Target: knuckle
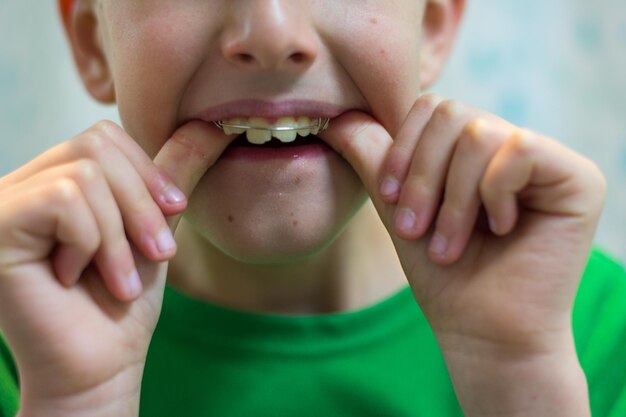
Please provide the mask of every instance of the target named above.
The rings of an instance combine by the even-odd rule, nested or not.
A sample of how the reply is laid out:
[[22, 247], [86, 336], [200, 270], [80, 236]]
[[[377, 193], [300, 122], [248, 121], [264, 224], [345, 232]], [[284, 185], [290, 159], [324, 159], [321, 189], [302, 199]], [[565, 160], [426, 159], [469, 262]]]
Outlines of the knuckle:
[[112, 145], [111, 141], [106, 133], [95, 129], [87, 132], [80, 138], [79, 145], [81, 149], [81, 154], [91, 158], [96, 159], [108, 150]]
[[440, 217], [441, 221], [448, 225], [448, 227], [452, 226], [455, 227], [462, 223], [467, 216], [468, 211], [466, 207], [462, 207], [456, 202], [451, 201], [444, 203], [440, 211]]
[[210, 156], [206, 153], [206, 149], [201, 142], [195, 139], [194, 135], [187, 131], [181, 130], [176, 134], [174, 141], [176, 147], [179, 152], [179, 158], [182, 160], [186, 160], [187, 158], [191, 158], [205, 160]]
[[101, 173], [101, 169], [97, 162], [90, 159], [80, 159], [74, 163], [74, 179], [79, 182], [86, 185], [92, 184]]
[[350, 130], [348, 137], [362, 137], [360, 136], [374, 137], [378, 134], [381, 134], [380, 129], [384, 130], [381, 126], [368, 116], [363, 114], [359, 114], [355, 116], [354, 122], [349, 127]]
[[412, 111], [417, 111], [419, 112], [425, 110], [431, 111], [435, 109], [441, 102], [445, 101], [444, 97], [436, 93], [428, 93], [419, 97], [416, 101], [413, 106]]
[[461, 135], [461, 139], [465, 145], [475, 149], [482, 149], [486, 147], [491, 141], [489, 137], [485, 134], [487, 121], [485, 119], [478, 117], [480, 118], [475, 118], [469, 121], [464, 127]]
[[445, 121], [453, 120], [465, 113], [467, 109], [465, 105], [456, 100], [447, 99], [439, 103], [434, 111], [433, 116], [437, 118], [441, 119]]
[[365, 127], [363, 132], [369, 143], [375, 143], [377, 148], [388, 143], [389, 146], [391, 146], [393, 142], [388, 142], [388, 134], [386, 130], [380, 125], [376, 123], [370, 123]]
[[517, 129], [510, 137], [508, 141], [508, 146], [513, 154], [521, 156], [528, 156], [532, 154], [535, 150], [538, 144], [539, 140], [535, 134], [528, 130], [524, 129]]
[[363, 121], [354, 125], [351, 129], [350, 134], [346, 136], [348, 138], [343, 144], [343, 151], [349, 155], [358, 154], [362, 152], [364, 147], [369, 146], [373, 148], [378, 148], [382, 145], [387, 134], [383, 127], [369, 120], [363, 120]]
[[130, 257], [132, 260], [132, 254], [128, 240], [126, 236], [123, 232], [120, 232], [109, 242], [107, 250], [108, 254], [113, 258], [118, 259], [124, 259], [124, 257]]
[[120, 128], [115, 122], [108, 120], [104, 119], [106, 120], [101, 120], [94, 124], [91, 130], [97, 131], [102, 133], [105, 134], [109, 134], [116, 133]]
[[402, 187], [401, 198], [402, 201], [433, 201], [435, 194], [434, 190], [430, 187], [428, 182], [422, 175], [410, 173]]
[[411, 154], [404, 150], [398, 147], [393, 147], [390, 151], [387, 161], [387, 173], [392, 175], [401, 180], [405, 175], [409, 168], [411, 160]]
[[134, 224], [149, 230], [154, 230], [164, 224], [165, 222], [164, 216], [156, 204], [150, 196], [146, 195], [143, 195], [134, 202], [132, 206], [128, 208], [127, 216], [137, 220]]
[[446, 192], [443, 204], [443, 211], [450, 213], [450, 216], [456, 218], [461, 218], [467, 215], [468, 211], [472, 204], [474, 204], [480, 200], [480, 194], [478, 186], [476, 186], [465, 188], [467, 189], [462, 190], [456, 187], [449, 187]]
[[52, 202], [62, 206], [75, 205], [82, 197], [80, 188], [75, 181], [69, 178], [59, 178], [50, 188]]

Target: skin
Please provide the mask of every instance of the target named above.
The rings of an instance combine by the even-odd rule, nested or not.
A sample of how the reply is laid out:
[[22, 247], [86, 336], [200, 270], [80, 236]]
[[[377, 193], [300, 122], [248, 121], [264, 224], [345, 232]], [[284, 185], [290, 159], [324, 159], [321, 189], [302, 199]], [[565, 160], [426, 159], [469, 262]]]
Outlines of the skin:
[[[153, 156], [175, 128], [205, 108], [239, 99], [254, 98], [277, 101], [302, 98], [331, 103], [342, 108], [368, 111], [392, 129], [398, 128], [420, 90], [419, 62], [422, 3], [412, 1], [384, 13], [388, 5], [375, 2], [360, 8], [351, 21], [344, 22], [345, 11], [334, 6], [336, 13], [327, 14], [328, 3], [315, 6], [284, 2], [272, 11], [267, 2], [209, 2], [172, 7], [154, 7], [153, 2], [103, 2], [99, 14], [103, 23], [100, 33], [108, 67], [115, 78], [115, 93], [125, 129]], [[231, 306], [255, 311], [316, 312], [363, 307], [397, 290], [405, 281], [385, 233], [371, 208], [363, 225], [385, 245], [373, 245], [365, 252], [353, 250], [354, 242], [339, 243], [319, 256], [320, 250], [327, 247], [368, 197], [350, 165], [335, 153], [314, 164], [217, 162], [197, 186], [176, 239], [186, 248], [174, 262], [170, 282], [187, 292]], [[300, 63], [278, 61], [288, 48], [298, 51], [306, 58]], [[386, 255], [381, 264], [360, 266], [358, 259], [371, 259], [382, 251]], [[162, 28], [184, 19], [186, 30], [164, 34]], [[384, 48], [361, 48], [363, 41], [372, 43], [382, 36]], [[378, 279], [380, 269], [394, 272], [385, 284]], [[236, 60], [242, 50], [256, 59], [250, 63]], [[393, 73], [386, 68], [389, 59], [404, 63], [394, 67]], [[399, 21], [405, 22], [403, 31], [388, 29]], [[145, 77], [146, 68], [159, 68], [154, 77]], [[399, 84], [396, 80], [413, 71], [416, 75]], [[408, 48], [395, 50], [387, 46], [405, 42]], [[361, 237], [353, 232], [342, 240], [355, 240]], [[129, 38], [142, 47], [126, 47]], [[202, 265], [187, 259], [206, 259]], [[250, 265], [270, 263], [271, 268]], [[169, 80], [167, 89], [162, 87], [163, 79]], [[127, 32], [125, 38], [110, 35]], [[208, 19], [214, 15], [225, 16], [221, 19]], [[355, 272], [344, 273], [346, 265]], [[288, 19], [279, 20], [282, 14], [290, 15]], [[170, 59], [184, 53], [184, 59]], [[352, 260], [346, 261], [346, 250]]]
[[[64, 20], [77, 65], [88, 90], [98, 101], [118, 103], [124, 128], [101, 122], [0, 180], [0, 324], [14, 350], [22, 381], [22, 415], [137, 415], [143, 364], [160, 309], [165, 280], [192, 295], [255, 311], [298, 312], [340, 311], [373, 303], [408, 283], [435, 333], [465, 416], [589, 415], [586, 382], [575, 353], [570, 322], [572, 303], [601, 209], [605, 185], [594, 164], [551, 139], [517, 127], [483, 111], [433, 94], [420, 96], [420, 90], [434, 81], [452, 44], [464, 3], [452, 0], [339, 3], [332, 1], [150, 1], [146, 0], [93, 2], [81, 0]], [[210, 124], [192, 119], [207, 106], [248, 97], [276, 100], [304, 97], [330, 102], [347, 109], [321, 137], [337, 151], [316, 164], [230, 163], [218, 158], [231, 140]], [[177, 252], [171, 229], [181, 249], [166, 277], [167, 262]], [[299, 228], [292, 226], [291, 213], [298, 213]], [[372, 199], [356, 216], [367, 195]]]

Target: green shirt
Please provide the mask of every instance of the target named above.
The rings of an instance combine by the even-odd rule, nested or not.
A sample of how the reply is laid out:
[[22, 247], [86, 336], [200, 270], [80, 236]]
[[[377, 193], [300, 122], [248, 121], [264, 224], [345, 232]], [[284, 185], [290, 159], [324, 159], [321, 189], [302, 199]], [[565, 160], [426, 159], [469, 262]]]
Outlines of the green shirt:
[[[168, 287], [165, 294], [163, 311], [149, 351], [143, 382], [140, 414], [145, 417], [174, 416], [343, 416], [462, 416], [445, 366], [431, 330], [407, 287], [384, 301], [360, 311], [314, 316], [277, 316], [240, 312], [194, 300]], [[589, 383], [591, 406], [595, 417], [626, 417], [626, 273], [623, 267], [598, 250], [592, 253], [577, 295], [573, 316], [574, 334], [579, 357]], [[0, 417], [12, 416], [16, 412], [18, 395], [15, 369], [7, 349], [0, 342]]]

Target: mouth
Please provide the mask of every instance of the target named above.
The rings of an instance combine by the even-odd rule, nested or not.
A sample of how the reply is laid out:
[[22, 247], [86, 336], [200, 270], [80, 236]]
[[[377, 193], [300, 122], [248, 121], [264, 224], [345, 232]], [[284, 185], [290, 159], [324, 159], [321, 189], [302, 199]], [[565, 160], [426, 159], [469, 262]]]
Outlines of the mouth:
[[330, 122], [330, 118], [326, 118], [302, 116], [288, 116], [277, 118], [273, 121], [263, 117], [235, 117], [214, 122], [214, 124], [228, 135], [239, 135], [231, 146], [290, 147], [311, 144], [321, 140], [316, 135], [327, 128]]
[[214, 124], [227, 135], [238, 135], [227, 148], [223, 155], [227, 159], [240, 159], [266, 161], [268, 160], [317, 158], [324, 155], [332, 154], [332, 148], [316, 135], [325, 129], [332, 120], [347, 111], [346, 107], [322, 101], [295, 99], [276, 101], [269, 101], [253, 99], [246, 99], [227, 102], [208, 108], [196, 114], [194, 118]]

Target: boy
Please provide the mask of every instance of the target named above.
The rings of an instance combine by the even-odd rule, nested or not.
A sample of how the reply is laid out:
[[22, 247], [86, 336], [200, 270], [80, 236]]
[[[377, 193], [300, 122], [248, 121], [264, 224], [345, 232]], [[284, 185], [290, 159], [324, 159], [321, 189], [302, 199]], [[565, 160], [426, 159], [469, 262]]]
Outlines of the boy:
[[372, 2], [250, 0], [77, 0], [61, 2], [64, 21], [79, 72], [89, 92], [100, 101], [117, 103], [124, 128], [103, 121], [0, 180], [0, 325], [15, 357], [15, 369], [3, 347], [3, 413], [15, 413], [19, 368], [20, 416], [343, 415], [589, 416], [591, 406], [598, 415], [622, 415], [626, 410], [623, 347], [625, 308], [611, 305], [626, 294], [624, 269], [594, 251], [577, 294], [604, 195], [604, 179], [592, 163], [550, 139], [511, 125], [493, 115], [420, 91], [433, 83], [449, 51], [462, 14], [463, 0], [383, 0]]

